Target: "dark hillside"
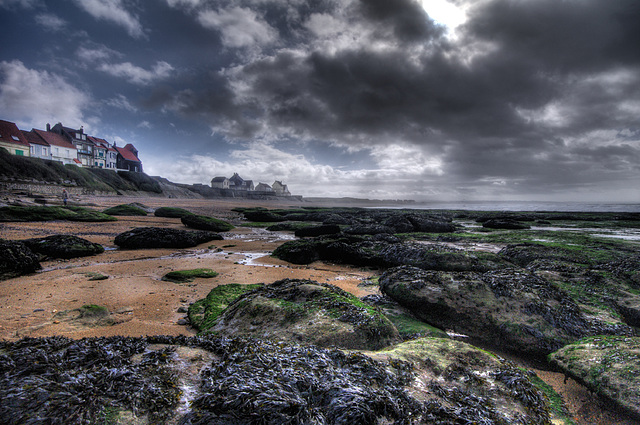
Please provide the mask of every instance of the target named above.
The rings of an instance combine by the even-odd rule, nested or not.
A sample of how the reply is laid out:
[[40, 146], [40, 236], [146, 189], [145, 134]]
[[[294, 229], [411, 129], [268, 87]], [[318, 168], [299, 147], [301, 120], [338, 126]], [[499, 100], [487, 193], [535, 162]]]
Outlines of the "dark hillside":
[[144, 174], [122, 171], [114, 172], [110, 170], [82, 168], [74, 165], [64, 165], [57, 161], [43, 160], [38, 158], [22, 157], [9, 154], [6, 150], [0, 148], [0, 181], [9, 179], [30, 182], [34, 181], [46, 183], [72, 185], [98, 191], [116, 192], [121, 191], [144, 191], [158, 193], [162, 193], [160, 186], [156, 180]]

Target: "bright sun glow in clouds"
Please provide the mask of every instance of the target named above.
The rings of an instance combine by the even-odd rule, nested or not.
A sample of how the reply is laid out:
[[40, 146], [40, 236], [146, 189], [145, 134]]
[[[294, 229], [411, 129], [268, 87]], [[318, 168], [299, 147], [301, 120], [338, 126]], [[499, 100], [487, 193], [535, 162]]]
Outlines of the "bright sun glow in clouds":
[[437, 22], [453, 29], [466, 21], [466, 16], [464, 10], [445, 0], [420, 0], [424, 9], [431, 18]]

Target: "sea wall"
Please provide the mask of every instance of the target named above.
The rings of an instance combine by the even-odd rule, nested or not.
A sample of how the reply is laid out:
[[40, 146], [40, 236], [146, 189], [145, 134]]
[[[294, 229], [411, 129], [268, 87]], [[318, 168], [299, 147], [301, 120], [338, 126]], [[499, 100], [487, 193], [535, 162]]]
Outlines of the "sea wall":
[[61, 196], [63, 190], [65, 189], [69, 195], [83, 195], [106, 196], [111, 196], [115, 195], [115, 192], [93, 190], [81, 187], [55, 184], [51, 184], [20, 182], [0, 181], [0, 191], [5, 192], [25, 192], [31, 194], [37, 194], [49, 196]]

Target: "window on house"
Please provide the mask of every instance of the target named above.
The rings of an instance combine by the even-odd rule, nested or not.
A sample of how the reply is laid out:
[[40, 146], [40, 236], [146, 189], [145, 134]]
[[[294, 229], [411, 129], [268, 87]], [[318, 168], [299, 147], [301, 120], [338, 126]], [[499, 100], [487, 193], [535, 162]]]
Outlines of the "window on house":
[[24, 156], [24, 151], [20, 150], [16, 150], [15, 153], [18, 156]]
[[47, 155], [47, 148], [45, 147], [42, 148], [43, 155]]
[[20, 141], [20, 140], [17, 136], [13, 135], [11, 136], [14, 141]]
[[36, 153], [35, 148], [35, 146], [31, 146], [30, 149], [31, 154], [35, 154]]

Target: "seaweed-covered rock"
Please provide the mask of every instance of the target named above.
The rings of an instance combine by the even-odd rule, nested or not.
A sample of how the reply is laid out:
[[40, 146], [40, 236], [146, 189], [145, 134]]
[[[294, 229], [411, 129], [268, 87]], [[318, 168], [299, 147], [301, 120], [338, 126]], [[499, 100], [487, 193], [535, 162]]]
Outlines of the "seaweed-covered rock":
[[490, 219], [484, 222], [482, 226], [486, 228], [499, 229], [519, 230], [524, 229], [530, 229], [530, 226], [524, 223], [511, 219], [505, 219], [493, 218], [495, 219]]
[[222, 236], [215, 233], [204, 231], [187, 231], [178, 229], [150, 227], [140, 227], [124, 232], [116, 236], [114, 241], [119, 247], [127, 249], [160, 248], [184, 248], [193, 247], [205, 242], [216, 240], [223, 240]]
[[390, 234], [394, 233], [394, 229], [390, 227], [384, 225], [378, 224], [356, 224], [348, 227], [344, 229], [344, 232], [351, 235], [367, 235], [386, 234]]
[[379, 279], [381, 291], [412, 311], [418, 318], [434, 326], [455, 331], [511, 351], [539, 357], [543, 357], [567, 344], [589, 335], [608, 334], [631, 335], [634, 330], [623, 324], [610, 324], [585, 316], [577, 305], [568, 295], [546, 280], [521, 269], [505, 269], [483, 273], [465, 272], [447, 272], [429, 271], [407, 266], [387, 270]]
[[316, 344], [323, 347], [334, 346], [352, 349], [379, 349], [399, 341], [398, 332], [391, 322], [377, 308], [361, 302], [358, 298], [335, 286], [310, 280], [284, 279], [243, 294], [222, 313], [212, 330], [225, 335], [241, 335]]
[[22, 275], [35, 272], [41, 268], [38, 256], [34, 253], [23, 243], [19, 241], [12, 241], [0, 239], [0, 280], [8, 279]]
[[104, 247], [101, 245], [73, 235], [53, 235], [48, 237], [27, 239], [23, 241], [31, 250], [47, 258], [58, 258], [67, 259], [95, 255], [104, 252]]
[[528, 374], [485, 352], [454, 341], [427, 339], [403, 344], [392, 350], [369, 356], [312, 346], [253, 339], [211, 337], [157, 336], [142, 338], [116, 337], [73, 340], [64, 337], [34, 338], [12, 342], [0, 341], [0, 416], [7, 425], [38, 423], [74, 425], [90, 423], [136, 423], [209, 425], [252, 424], [328, 424], [343, 425], [416, 424], [428, 423], [450, 425], [462, 423], [548, 425], [550, 420], [548, 408], [542, 396], [530, 383]]
[[280, 222], [288, 220], [281, 215], [267, 210], [257, 209], [254, 210], [248, 210], [243, 212], [244, 217], [249, 221], [258, 222]]
[[435, 233], [450, 233], [456, 231], [456, 227], [453, 223], [441, 220], [436, 220], [432, 218], [414, 214], [411, 214], [406, 216], [408, 220], [413, 226], [414, 232]]
[[229, 223], [222, 220], [211, 217], [201, 215], [189, 214], [181, 216], [181, 221], [185, 226], [196, 229], [201, 230], [217, 232], [223, 232], [231, 230], [235, 227]]
[[489, 253], [469, 253], [439, 244], [401, 243], [399, 239], [391, 235], [379, 234], [372, 236], [338, 236], [286, 242], [273, 251], [273, 255], [283, 260], [296, 264], [306, 264], [319, 260], [329, 261], [360, 266], [381, 267], [389, 267], [401, 265], [411, 265], [425, 269], [457, 271], [487, 271], [505, 267], [508, 263], [495, 254]]
[[336, 234], [340, 232], [340, 226], [333, 224], [327, 225], [315, 226], [305, 227], [295, 230], [295, 236], [300, 237], [315, 237], [323, 235], [329, 235]]
[[318, 244], [313, 240], [302, 240], [298, 241], [288, 241], [276, 248], [272, 254], [275, 257], [294, 264], [309, 264], [320, 259], [320, 255], [318, 251]]
[[412, 394], [421, 399], [429, 400], [425, 405], [429, 413], [433, 415], [427, 423], [440, 424], [459, 424], [463, 423], [490, 424], [549, 424], [551, 417], [545, 396], [532, 382], [533, 374], [519, 368], [514, 364], [491, 353], [460, 341], [440, 338], [422, 338], [402, 343], [368, 355], [377, 360], [410, 362], [415, 368], [416, 378], [412, 386]]
[[104, 210], [103, 213], [114, 216], [146, 216], [148, 212], [136, 205], [130, 204], [121, 204]]
[[499, 256], [489, 253], [472, 253], [453, 248], [440, 244], [402, 243], [388, 244], [380, 249], [378, 254], [384, 263], [392, 265], [409, 265], [428, 270], [455, 271], [485, 271], [497, 269], [504, 267], [506, 263]]
[[186, 215], [191, 215], [193, 213], [184, 209], [176, 207], [161, 207], [154, 210], [154, 215], [158, 217], [177, 218], [181, 218]]
[[8, 206], [4, 207], [0, 207], [0, 221], [13, 222], [45, 221], [58, 220], [63, 220], [85, 222], [100, 222], [117, 221], [117, 218], [109, 215], [82, 207], [74, 206], [60, 207], [62, 206]]
[[582, 383], [594, 392], [609, 400], [635, 417], [640, 420], [640, 338], [634, 337], [608, 336], [597, 336], [587, 338], [562, 348], [549, 356], [550, 361], [568, 375]]
[[570, 263], [574, 262], [581, 263], [589, 263], [589, 258], [579, 250], [570, 250], [559, 247], [532, 243], [523, 243], [521, 244], [510, 244], [500, 250], [499, 255], [509, 261], [522, 267], [526, 267], [534, 262], [547, 261], [552, 261], [558, 263]]

